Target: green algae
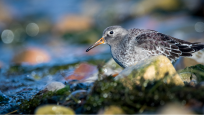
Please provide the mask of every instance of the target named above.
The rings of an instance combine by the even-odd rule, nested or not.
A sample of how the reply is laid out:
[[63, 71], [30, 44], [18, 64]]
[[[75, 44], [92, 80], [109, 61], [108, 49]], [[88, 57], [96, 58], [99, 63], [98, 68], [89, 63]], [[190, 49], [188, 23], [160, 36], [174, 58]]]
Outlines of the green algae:
[[65, 86], [65, 87], [59, 90], [53, 92], [51, 91], [42, 91], [38, 93], [38, 94], [31, 99], [29, 100], [23, 100], [20, 106], [19, 107], [19, 113], [34, 113], [35, 110], [38, 106], [46, 104], [56, 104], [60, 101], [64, 99], [66, 97], [71, 93], [70, 90], [69, 86]]
[[[80, 99], [76, 99], [66, 100], [66, 97], [70, 95], [70, 90], [68, 86], [64, 88], [54, 92], [49, 91], [47, 92], [42, 92], [38, 93], [35, 97], [29, 100], [23, 101], [19, 109], [19, 113], [34, 113], [34, 111], [38, 106], [46, 104], [57, 104], [69, 107], [73, 109], [76, 113], [85, 114], [83, 113], [90, 114], [99, 113], [99, 110], [104, 109], [110, 106], [116, 106], [122, 109], [125, 113], [129, 114], [142, 113], [156, 113], [159, 107], [163, 106], [169, 103], [174, 102], [180, 103], [183, 106], [187, 105], [191, 100], [195, 100], [199, 102], [204, 102], [204, 87], [197, 85], [193, 87], [187, 83], [183, 87], [172, 84], [167, 84], [163, 82], [167, 77], [170, 77], [167, 72], [162, 79], [155, 81], [150, 81], [146, 82], [145, 80], [141, 80], [139, 84], [131, 84], [131, 89], [124, 85], [123, 81], [117, 81], [111, 76], [107, 76], [102, 79], [97, 80], [92, 88], [91, 92], [88, 96], [84, 96], [82, 100]], [[202, 79], [202, 73], [203, 65], [199, 65], [190, 67], [183, 70], [194, 72], [194, 70], [188, 68], [192, 68], [196, 70], [197, 73], [198, 69], [201, 73], [200, 75]], [[198, 108], [199, 109], [193, 110], [196, 113], [202, 113], [202, 110]], [[100, 62], [99, 69], [105, 64]], [[96, 64], [98, 62], [92, 62]], [[137, 72], [133, 73], [137, 75]], [[83, 103], [79, 103], [79, 101], [82, 102]]]
[[[147, 113], [155, 113], [158, 109], [160, 107], [168, 103], [175, 102], [180, 103], [184, 106], [187, 103], [192, 99], [194, 99], [200, 102], [204, 102], [204, 87], [197, 87], [199, 86], [193, 87], [187, 85], [183, 87], [179, 86], [175, 86], [174, 84], [166, 84], [162, 82], [163, 79], [156, 81], [152, 82], [148, 82], [145, 87], [143, 87], [139, 85], [134, 84], [132, 85], [133, 89], [130, 89], [124, 86], [120, 81], [115, 81], [111, 76], [106, 78], [102, 80], [96, 81], [94, 85], [93, 90], [90, 95], [88, 95], [86, 102], [84, 106], [84, 113], [96, 113], [101, 109], [102, 109], [111, 105], [113, 105], [121, 107], [124, 112], [128, 114], [142, 113], [146, 112]], [[198, 111], [194, 111], [200, 114], [202, 110]]]
[[132, 88], [130, 87], [134, 84], [139, 84], [143, 83], [144, 80], [147, 84], [147, 82], [150, 81], [158, 80], [164, 77], [168, 72], [169, 77], [166, 77], [168, 78], [163, 81], [166, 83], [174, 83], [177, 85], [184, 85], [183, 81], [181, 79], [178, 75], [173, 66], [169, 60], [169, 59], [164, 56], [155, 56], [137, 63], [136, 65], [125, 68], [115, 79], [117, 80], [121, 80], [126, 86]]
[[201, 82], [199, 81], [204, 81], [204, 65], [200, 64], [197, 65], [189, 67], [187, 67], [184, 69], [177, 72], [180, 74], [187, 72], [188, 72], [195, 75], [196, 76], [198, 81]]

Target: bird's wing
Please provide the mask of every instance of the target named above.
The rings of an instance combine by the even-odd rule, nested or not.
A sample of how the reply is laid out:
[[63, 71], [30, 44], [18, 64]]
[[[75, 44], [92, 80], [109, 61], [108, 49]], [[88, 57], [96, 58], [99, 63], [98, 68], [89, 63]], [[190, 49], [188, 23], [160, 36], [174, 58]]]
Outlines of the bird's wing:
[[159, 33], [155, 31], [151, 31], [150, 33], [146, 33], [138, 35], [135, 39], [135, 40], [137, 43], [137, 47], [140, 47], [144, 49], [144, 50], [148, 50], [150, 55], [154, 56], [155, 55], [164, 55], [170, 59], [172, 61], [173, 61], [181, 56], [192, 56], [192, 52], [193, 53], [204, 48], [204, 46], [203, 44], [193, 43], [188, 42], [183, 40], [177, 39], [167, 35], [160, 33]]

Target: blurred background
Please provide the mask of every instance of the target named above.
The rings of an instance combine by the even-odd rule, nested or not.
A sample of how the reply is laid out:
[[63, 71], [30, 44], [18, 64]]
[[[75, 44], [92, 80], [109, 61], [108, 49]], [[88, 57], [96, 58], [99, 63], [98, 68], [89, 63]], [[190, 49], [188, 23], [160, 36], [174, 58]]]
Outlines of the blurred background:
[[[85, 58], [88, 54], [89, 56], [106, 53], [109, 58], [109, 47], [105, 45], [102, 45], [94, 49], [88, 53], [85, 52], [88, 46], [96, 42], [101, 36], [104, 29], [109, 26], [114, 25], [120, 25], [128, 29], [131, 28], [135, 28], [152, 29], [177, 38], [187, 40], [193, 42], [204, 42], [204, 0], [133, 0], [111, 0], [113, 1], [105, 0], [101, 1], [97, 0], [63, 0], [59, 1], [55, 0], [45, 0], [41, 1], [37, 0], [22, 1], [10, 0], [1, 0], [0, 3], [0, 47], [0, 66], [3, 67], [15, 64], [27, 64], [35, 65], [41, 63], [47, 64], [64, 63], [68, 63], [80, 58]], [[204, 56], [201, 54], [198, 56], [193, 58], [202, 57], [196, 61], [191, 59], [187, 59], [188, 60], [194, 61], [194, 63], [204, 63]], [[181, 68], [181, 62], [185, 62], [186, 59], [180, 59], [181, 60], [179, 64], [177, 64], [177, 69]]]
[[[13, 105], [20, 104], [20, 100], [29, 99], [43, 88], [48, 83], [52, 81], [66, 81], [64, 78], [74, 73], [76, 66], [82, 62], [99, 60], [104, 63], [111, 58], [110, 49], [108, 45], [100, 45], [89, 52], [85, 52], [87, 48], [101, 38], [103, 30], [109, 26], [116, 25], [120, 25], [127, 29], [133, 28], [152, 29], [174, 37], [192, 42], [199, 42], [204, 43], [204, 0], [110, 0], [47, 0], [1, 0], [0, 3], [0, 97], [7, 99], [3, 103], [1, 100], [0, 105], [3, 104], [0, 108], [0, 113], [7, 108], [12, 108]], [[192, 58], [181, 58], [173, 64], [177, 70], [200, 63], [204, 65], [204, 51], [199, 52], [194, 54]], [[85, 75], [90, 76], [93, 72], [96, 80], [98, 77], [98, 64], [88, 63], [93, 65], [82, 64], [88, 66], [89, 70], [83, 70], [84, 66], [80, 67], [81, 71], [92, 71]], [[7, 113], [12, 111], [10, 111], [2, 113]]]

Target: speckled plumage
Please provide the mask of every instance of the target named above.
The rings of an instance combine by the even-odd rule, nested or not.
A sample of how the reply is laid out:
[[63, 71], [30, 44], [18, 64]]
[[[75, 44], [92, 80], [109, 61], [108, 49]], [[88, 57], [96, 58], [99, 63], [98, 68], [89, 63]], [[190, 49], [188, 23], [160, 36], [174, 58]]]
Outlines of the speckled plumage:
[[[163, 55], [169, 58], [172, 62], [177, 59], [181, 56], [192, 56], [192, 52], [193, 53], [200, 50], [204, 48], [203, 44], [196, 43], [192, 43], [169, 36], [158, 32], [153, 30], [135, 29], [137, 28], [127, 30], [119, 26], [111, 26], [107, 28], [106, 28], [103, 33], [103, 37], [106, 41], [104, 43], [108, 44], [111, 48], [111, 53], [114, 60], [121, 66], [125, 68], [135, 64], [140, 61], [156, 55]], [[113, 34], [110, 34], [111, 31], [113, 31]]]

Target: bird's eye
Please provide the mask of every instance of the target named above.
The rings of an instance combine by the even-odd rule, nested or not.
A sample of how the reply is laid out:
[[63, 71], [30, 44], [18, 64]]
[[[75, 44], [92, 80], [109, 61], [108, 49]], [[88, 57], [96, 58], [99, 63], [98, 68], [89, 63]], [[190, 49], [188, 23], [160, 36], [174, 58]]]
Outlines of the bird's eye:
[[110, 31], [110, 34], [113, 34], [113, 31]]

